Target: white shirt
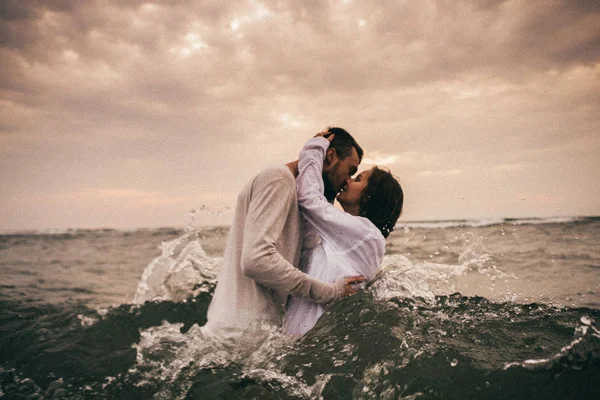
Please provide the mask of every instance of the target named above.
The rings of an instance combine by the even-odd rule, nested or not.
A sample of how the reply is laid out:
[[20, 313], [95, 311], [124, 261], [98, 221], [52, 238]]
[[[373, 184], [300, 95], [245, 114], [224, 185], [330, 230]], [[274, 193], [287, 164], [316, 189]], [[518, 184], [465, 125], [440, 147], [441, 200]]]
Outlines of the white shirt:
[[241, 339], [260, 342], [263, 325], [282, 326], [286, 304], [289, 293], [307, 297], [324, 304], [338, 297], [338, 289], [332, 285], [320, 282], [300, 271], [296, 266], [300, 259], [301, 241], [301, 218], [297, 202], [295, 178], [288, 168], [284, 165], [264, 170], [252, 179], [239, 194], [233, 222], [230, 230], [218, 283], [207, 313], [207, 322], [204, 328], [226, 343], [235, 344]]
[[[301, 266], [309, 276], [326, 283], [332, 283], [344, 277], [362, 275], [370, 281], [378, 271], [385, 252], [385, 239], [377, 227], [366, 218], [352, 215], [336, 208], [324, 198], [324, 184], [322, 178], [323, 161], [330, 141], [321, 137], [309, 139], [300, 153], [299, 162], [299, 174], [296, 181], [298, 203], [304, 222], [304, 233], [310, 237], [316, 234], [320, 240], [308, 240], [315, 246], [312, 250], [303, 248]], [[286, 314], [288, 332], [292, 334], [303, 335], [313, 327], [324, 311], [323, 307], [307, 298], [292, 297], [288, 304]]]

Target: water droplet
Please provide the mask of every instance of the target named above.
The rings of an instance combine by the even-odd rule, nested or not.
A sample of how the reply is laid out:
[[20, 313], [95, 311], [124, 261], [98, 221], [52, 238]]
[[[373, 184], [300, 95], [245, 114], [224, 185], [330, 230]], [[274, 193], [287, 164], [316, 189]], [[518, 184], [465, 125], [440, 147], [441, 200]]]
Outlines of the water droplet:
[[333, 367], [338, 367], [342, 366], [347, 362], [344, 360], [335, 360], [333, 364], [335, 366]]

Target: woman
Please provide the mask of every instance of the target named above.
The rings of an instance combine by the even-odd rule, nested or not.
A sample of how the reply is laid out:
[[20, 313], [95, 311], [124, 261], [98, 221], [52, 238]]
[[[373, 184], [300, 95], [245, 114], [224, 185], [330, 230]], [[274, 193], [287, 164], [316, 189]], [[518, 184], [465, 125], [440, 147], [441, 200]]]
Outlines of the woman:
[[[402, 211], [403, 193], [400, 185], [390, 173], [376, 167], [363, 172], [353, 179], [349, 179], [337, 198], [344, 211], [339, 210], [327, 201], [324, 195], [324, 185], [322, 177], [323, 160], [334, 134], [323, 132], [308, 141], [300, 153], [297, 182], [297, 194], [299, 206], [304, 220], [305, 233], [312, 243], [308, 252], [303, 255], [303, 268], [305, 273], [323, 282], [332, 283], [344, 277], [362, 275], [369, 280], [378, 272], [385, 250], [385, 239], [393, 229]], [[292, 297], [288, 304], [286, 315], [288, 333], [303, 335], [313, 327], [324, 311], [323, 307], [305, 298]]]

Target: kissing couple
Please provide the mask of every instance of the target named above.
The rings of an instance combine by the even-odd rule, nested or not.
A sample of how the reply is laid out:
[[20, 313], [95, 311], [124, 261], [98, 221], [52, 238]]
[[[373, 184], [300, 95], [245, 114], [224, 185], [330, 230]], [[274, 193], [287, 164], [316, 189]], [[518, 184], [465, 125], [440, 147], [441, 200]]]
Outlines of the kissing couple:
[[[378, 272], [385, 252], [386, 239], [394, 227], [403, 207], [403, 191], [397, 179], [387, 170], [374, 167], [355, 176], [364, 152], [354, 138], [343, 128], [332, 127], [308, 140], [300, 152], [298, 160], [263, 170], [248, 182], [238, 195], [233, 222], [230, 229], [218, 282], [207, 315], [207, 324], [203, 327], [225, 344], [234, 346], [243, 343], [259, 343], [264, 339], [265, 327], [280, 327], [294, 335], [303, 335], [313, 327], [328, 305], [355, 293]], [[336, 198], [342, 210], [332, 205]]]

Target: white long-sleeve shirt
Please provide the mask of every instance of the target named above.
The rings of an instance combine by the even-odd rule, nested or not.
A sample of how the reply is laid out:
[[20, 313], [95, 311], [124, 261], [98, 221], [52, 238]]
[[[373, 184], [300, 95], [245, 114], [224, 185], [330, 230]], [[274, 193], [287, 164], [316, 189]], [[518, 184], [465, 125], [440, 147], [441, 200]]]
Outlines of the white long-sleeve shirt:
[[[377, 227], [366, 218], [352, 215], [338, 209], [328, 202], [324, 195], [324, 185], [322, 177], [323, 160], [330, 141], [321, 137], [309, 139], [300, 153], [299, 162], [299, 175], [296, 180], [298, 205], [304, 221], [304, 235], [314, 235], [321, 240], [314, 242], [316, 246], [310, 251], [303, 251], [303, 257], [308, 257], [300, 262], [306, 274], [322, 282], [332, 283], [344, 277], [362, 275], [370, 281], [378, 271], [385, 252], [385, 239]], [[325, 309], [308, 298], [292, 297], [289, 302], [286, 313], [287, 331], [292, 334], [303, 335], [313, 327]]]
[[259, 341], [262, 325], [281, 326], [284, 320], [285, 304], [289, 294], [304, 296], [325, 304], [340, 297], [339, 288], [334, 285], [320, 282], [299, 270], [296, 266], [299, 260], [301, 244], [301, 220], [296, 197], [296, 186], [294, 177], [288, 168], [282, 165], [264, 170], [251, 180], [243, 189], [238, 196], [234, 219], [229, 234], [222, 267], [215, 292], [208, 310], [206, 329], [226, 343], [234, 345], [242, 339]]

